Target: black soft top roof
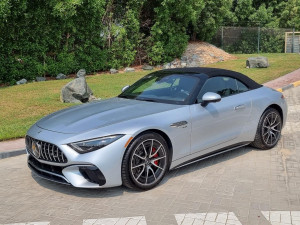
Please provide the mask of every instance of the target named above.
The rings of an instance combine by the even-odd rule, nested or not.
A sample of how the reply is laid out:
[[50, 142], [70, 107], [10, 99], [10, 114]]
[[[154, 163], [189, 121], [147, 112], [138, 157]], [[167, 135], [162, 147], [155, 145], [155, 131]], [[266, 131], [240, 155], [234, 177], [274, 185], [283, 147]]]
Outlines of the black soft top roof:
[[245, 75], [242, 74], [234, 71], [222, 69], [215, 68], [197, 67], [192, 67], [190, 68], [183, 68], [167, 69], [159, 71], [160, 72], [172, 72], [177, 73], [175, 72], [182, 73], [190, 73], [205, 74], [209, 77], [222, 76], [226, 76], [234, 78], [240, 81], [246, 85], [250, 89], [254, 89], [262, 87], [263, 86], [257, 83], [253, 80]]

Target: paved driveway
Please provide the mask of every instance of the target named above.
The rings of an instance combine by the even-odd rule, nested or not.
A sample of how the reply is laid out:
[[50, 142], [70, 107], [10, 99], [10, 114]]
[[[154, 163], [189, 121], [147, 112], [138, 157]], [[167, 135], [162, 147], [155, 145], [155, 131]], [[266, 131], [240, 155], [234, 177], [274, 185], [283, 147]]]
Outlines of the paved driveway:
[[0, 224], [34, 222], [44, 222], [54, 224], [144, 224], [152, 225], [162, 224], [270, 224], [269, 219], [272, 224], [300, 224], [300, 109], [300, 86], [283, 92], [288, 101], [289, 109], [288, 120], [281, 139], [278, 146], [268, 151], [259, 151], [251, 147], [245, 147], [170, 172], [158, 188], [145, 192], [135, 192], [122, 187], [96, 190], [79, 189], [46, 181], [34, 176], [27, 167], [25, 155], [0, 160]]

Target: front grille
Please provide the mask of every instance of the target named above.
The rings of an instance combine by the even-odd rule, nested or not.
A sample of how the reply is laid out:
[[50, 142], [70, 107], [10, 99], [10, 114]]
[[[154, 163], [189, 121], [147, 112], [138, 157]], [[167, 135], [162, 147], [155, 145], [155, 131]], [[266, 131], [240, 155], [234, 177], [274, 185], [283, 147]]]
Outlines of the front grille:
[[51, 162], [61, 163], [65, 163], [67, 162], [67, 158], [66, 157], [63, 153], [56, 145], [46, 142], [35, 139], [29, 136], [26, 136], [26, 147], [30, 154], [39, 159]]

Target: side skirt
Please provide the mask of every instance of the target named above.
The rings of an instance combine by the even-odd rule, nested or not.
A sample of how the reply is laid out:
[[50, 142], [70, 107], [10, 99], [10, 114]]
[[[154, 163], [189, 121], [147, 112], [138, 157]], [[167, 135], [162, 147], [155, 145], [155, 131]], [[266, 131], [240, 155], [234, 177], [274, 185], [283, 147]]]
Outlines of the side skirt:
[[187, 161], [183, 163], [182, 163], [175, 167], [171, 169], [171, 170], [180, 168], [194, 163], [211, 157], [228, 152], [241, 147], [249, 145], [252, 142], [242, 142], [240, 143], [228, 146], [224, 148], [219, 149], [212, 152], [195, 158]]

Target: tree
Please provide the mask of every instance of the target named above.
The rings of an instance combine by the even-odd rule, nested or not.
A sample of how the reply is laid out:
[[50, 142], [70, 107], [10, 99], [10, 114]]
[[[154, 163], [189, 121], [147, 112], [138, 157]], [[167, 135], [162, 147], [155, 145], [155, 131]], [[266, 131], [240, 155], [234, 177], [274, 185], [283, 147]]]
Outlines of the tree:
[[300, 0], [288, 0], [287, 2], [283, 2], [282, 5], [283, 10], [280, 17], [279, 22], [280, 27], [295, 27], [296, 29], [300, 29]]
[[209, 1], [205, 1], [205, 5], [203, 9], [197, 13], [198, 15], [196, 27], [195, 26], [194, 31], [196, 31], [197, 35], [196, 35], [198, 39], [208, 41], [215, 35], [216, 31], [224, 22], [224, 21], [233, 20], [233, 15], [231, 11], [232, 5], [232, 0], [211, 0]]

